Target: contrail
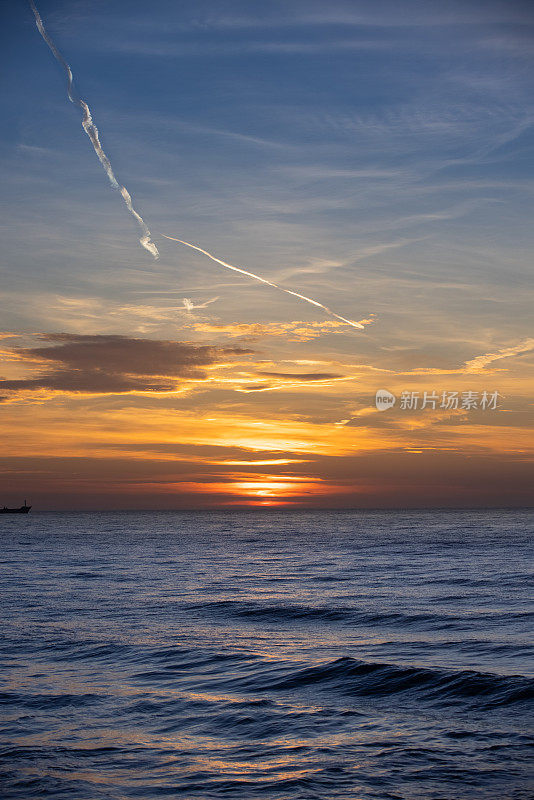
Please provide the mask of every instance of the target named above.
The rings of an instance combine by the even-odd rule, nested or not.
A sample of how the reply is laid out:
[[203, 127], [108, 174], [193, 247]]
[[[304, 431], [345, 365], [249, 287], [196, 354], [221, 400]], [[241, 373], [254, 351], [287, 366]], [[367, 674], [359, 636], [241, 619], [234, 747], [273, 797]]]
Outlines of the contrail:
[[364, 329], [364, 325], [352, 320], [347, 319], [337, 314], [327, 307], [319, 302], [302, 294], [284, 288], [253, 273], [230, 264], [216, 257], [207, 251], [197, 246], [183, 240], [165, 235], [161, 233], [164, 238], [180, 243], [203, 254], [215, 262], [229, 269], [245, 275], [288, 294], [294, 296], [322, 309], [331, 316], [355, 328]]
[[65, 70], [67, 77], [67, 94], [70, 101], [83, 111], [82, 126], [93, 146], [94, 150], [104, 169], [113, 188], [119, 190], [128, 210], [135, 220], [142, 234], [139, 240], [141, 245], [157, 260], [160, 256], [156, 246], [151, 240], [151, 234], [144, 220], [133, 207], [132, 200], [128, 190], [117, 181], [110, 162], [102, 147], [99, 137], [99, 132], [93, 121], [90, 110], [86, 102], [77, 95], [73, 88], [73, 75], [70, 67], [46, 31], [40, 15], [33, 0], [28, 1], [35, 17], [37, 27], [42, 37], [50, 49], [55, 58]]

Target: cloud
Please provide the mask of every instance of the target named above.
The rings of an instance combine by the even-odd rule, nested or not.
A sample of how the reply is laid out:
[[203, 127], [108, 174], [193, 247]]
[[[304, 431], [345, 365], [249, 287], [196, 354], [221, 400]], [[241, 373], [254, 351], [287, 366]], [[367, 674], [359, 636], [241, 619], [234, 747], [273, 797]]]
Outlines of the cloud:
[[322, 381], [342, 378], [345, 376], [333, 373], [286, 373], [262, 371], [257, 374], [267, 377], [273, 377], [278, 379], [294, 381], [301, 381], [305, 382], [312, 381]]
[[176, 378], [202, 380], [207, 377], [206, 367], [211, 367], [221, 359], [227, 360], [229, 356], [249, 354], [253, 351], [240, 348], [222, 348], [185, 342], [131, 338], [118, 335], [86, 335], [59, 333], [39, 337], [53, 344], [42, 347], [21, 348], [14, 351], [18, 360], [30, 364], [38, 364], [48, 370], [36, 377], [10, 380], [0, 380], [0, 389], [15, 391], [44, 389], [67, 392], [106, 393], [173, 391], [178, 387]]
[[534, 338], [529, 338], [512, 347], [504, 348], [493, 353], [487, 353], [466, 362], [465, 367], [465, 371], [469, 373], [481, 373], [487, 365], [497, 360], [510, 357], [534, 350]]
[[[247, 337], [276, 336], [283, 336], [289, 341], [305, 342], [330, 333], [345, 332], [346, 328], [344, 323], [333, 320], [325, 320], [318, 322], [292, 321], [285, 323], [280, 322], [268, 323], [240, 323], [220, 324], [199, 322], [192, 325], [193, 329], [198, 332], [221, 334], [232, 338]], [[365, 326], [375, 321], [372, 314], [367, 319], [358, 320], [359, 324]]]
[[498, 360], [511, 357], [534, 350], [534, 339], [530, 338], [520, 342], [516, 345], [501, 349], [495, 352], [487, 353], [476, 357], [467, 361], [459, 368], [449, 368], [419, 367], [412, 370], [399, 372], [398, 375], [452, 375], [491, 374], [496, 371], [502, 371], [500, 368], [487, 370], [485, 368], [490, 364]]
[[[202, 309], [207, 307], [211, 304], [217, 301], [220, 298], [217, 296], [206, 301], [202, 303], [195, 304], [190, 298], [183, 298], [183, 309], [189, 313], [196, 309]], [[177, 310], [182, 310], [179, 306]]]
[[255, 375], [259, 377], [271, 379], [269, 382], [261, 381], [254, 383], [248, 383], [241, 386], [237, 387], [236, 391], [244, 393], [261, 392], [278, 390], [283, 389], [301, 389], [307, 385], [328, 384], [333, 381], [340, 381], [349, 380], [350, 376], [346, 376], [336, 373], [325, 372], [293, 373], [289, 373], [273, 371], [258, 371]]

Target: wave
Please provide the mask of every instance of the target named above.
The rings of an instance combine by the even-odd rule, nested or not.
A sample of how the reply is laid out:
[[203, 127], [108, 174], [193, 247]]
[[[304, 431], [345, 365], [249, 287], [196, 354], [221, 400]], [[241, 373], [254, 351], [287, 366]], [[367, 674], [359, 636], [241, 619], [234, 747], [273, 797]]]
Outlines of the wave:
[[349, 608], [341, 607], [336, 608], [305, 605], [289, 604], [268, 605], [256, 603], [252, 601], [241, 601], [226, 600], [201, 603], [187, 604], [186, 610], [208, 611], [217, 614], [226, 614], [233, 617], [256, 619], [266, 622], [274, 622], [298, 620], [352, 621], [366, 623], [372, 623], [388, 621], [404, 624], [410, 621], [427, 621], [435, 619], [434, 615], [428, 614], [414, 614], [408, 615], [400, 613], [359, 612]]
[[24, 694], [13, 692], [0, 692], [0, 705], [5, 706], [13, 706], [31, 709], [49, 710], [73, 707], [82, 708], [102, 701], [102, 696], [92, 693], [74, 694], [70, 693], [56, 694]]
[[465, 670], [457, 672], [438, 668], [411, 667], [385, 663], [364, 662], [348, 657], [343, 657], [322, 665], [301, 669], [277, 681], [256, 688], [260, 690], [286, 690], [310, 687], [317, 689], [337, 690], [345, 694], [380, 697], [400, 693], [416, 694], [431, 701], [446, 704], [456, 701], [473, 700], [481, 707], [506, 706], [534, 699], [534, 680], [523, 676], [504, 676]]
[[471, 628], [474, 620], [483, 621], [485, 625], [493, 623], [498, 624], [504, 621], [527, 620], [533, 615], [529, 612], [500, 613], [483, 611], [468, 614], [464, 617], [457, 614], [437, 613], [410, 613], [390, 611], [360, 610], [348, 607], [325, 607], [302, 604], [266, 604], [248, 600], [221, 600], [209, 602], [188, 604], [183, 608], [187, 611], [203, 611], [214, 614], [254, 620], [269, 623], [277, 623], [295, 621], [327, 621], [344, 622], [363, 625], [387, 625], [407, 627], [421, 626], [435, 630]]
[[397, 695], [409, 703], [425, 702], [445, 706], [464, 703], [473, 704], [480, 709], [526, 703], [534, 699], [534, 680], [524, 675], [506, 675], [469, 670], [456, 670], [435, 666], [427, 667], [361, 660], [346, 656], [320, 664], [305, 666], [292, 662], [266, 660], [256, 653], [193, 650], [180, 652], [180, 648], [166, 648], [146, 653], [143, 660], [150, 668], [131, 674], [132, 679], [159, 685], [169, 683], [186, 691], [220, 691], [233, 693], [238, 692], [243, 702], [245, 698], [259, 700], [258, 695], [290, 691], [307, 690], [332, 692], [336, 694], [380, 699], [392, 695]]

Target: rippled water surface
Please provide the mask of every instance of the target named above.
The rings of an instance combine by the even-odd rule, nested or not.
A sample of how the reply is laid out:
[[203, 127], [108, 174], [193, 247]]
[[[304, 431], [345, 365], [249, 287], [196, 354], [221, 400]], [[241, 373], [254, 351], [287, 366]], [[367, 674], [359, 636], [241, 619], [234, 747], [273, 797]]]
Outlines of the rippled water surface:
[[36, 514], [0, 517], [3, 607], [1, 657], [3, 664], [1, 798], [144, 799], [174, 797], [195, 800], [212, 798], [460, 800], [475, 798], [529, 800], [534, 796], [532, 773], [532, 707], [533, 687], [532, 606], [528, 606], [533, 516], [528, 512], [376, 512], [266, 513], [160, 513]]

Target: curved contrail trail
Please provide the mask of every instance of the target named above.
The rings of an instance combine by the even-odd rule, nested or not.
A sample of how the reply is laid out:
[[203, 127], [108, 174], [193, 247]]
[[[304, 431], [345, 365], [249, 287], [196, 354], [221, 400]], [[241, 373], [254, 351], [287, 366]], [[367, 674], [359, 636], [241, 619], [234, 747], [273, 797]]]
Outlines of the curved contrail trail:
[[326, 313], [355, 328], [364, 329], [364, 325], [358, 322], [343, 317], [337, 314], [321, 303], [302, 294], [284, 288], [251, 272], [245, 270], [230, 264], [218, 258], [200, 247], [183, 240], [160, 233], [165, 238], [180, 243], [203, 254], [215, 262], [229, 269], [237, 272], [291, 295], [301, 299], [325, 311]]
[[82, 125], [93, 146], [94, 150], [104, 169], [113, 188], [119, 191], [129, 212], [134, 218], [142, 234], [139, 240], [141, 245], [157, 260], [160, 256], [156, 246], [151, 240], [151, 234], [145, 222], [133, 206], [131, 196], [126, 188], [117, 181], [110, 162], [101, 145], [98, 129], [94, 123], [87, 103], [76, 94], [73, 88], [73, 75], [70, 67], [46, 31], [40, 15], [33, 0], [28, 1], [35, 17], [37, 27], [42, 37], [50, 49], [55, 58], [65, 70], [67, 77], [67, 94], [70, 101], [83, 111]]

